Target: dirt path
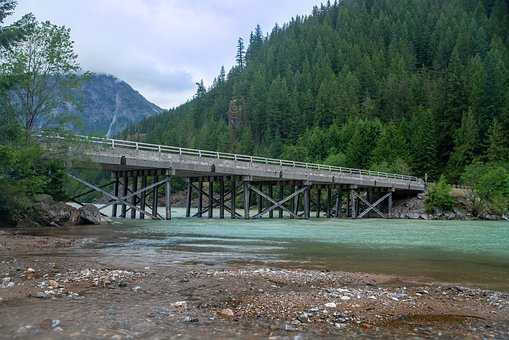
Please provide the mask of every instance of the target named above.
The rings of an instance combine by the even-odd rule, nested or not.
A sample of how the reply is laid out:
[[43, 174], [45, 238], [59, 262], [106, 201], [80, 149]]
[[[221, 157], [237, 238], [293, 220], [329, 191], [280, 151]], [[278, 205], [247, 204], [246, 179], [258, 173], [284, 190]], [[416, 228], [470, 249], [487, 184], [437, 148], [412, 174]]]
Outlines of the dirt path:
[[509, 294], [462, 287], [416, 282], [405, 278], [377, 275], [297, 269], [267, 268], [245, 264], [220, 265], [186, 264], [166, 265], [162, 267], [127, 266], [119, 267], [105, 261], [90, 245], [90, 239], [20, 235], [0, 231], [0, 338], [65, 338], [150, 339], [173, 338], [310, 338], [321, 336], [400, 338], [509, 338]]

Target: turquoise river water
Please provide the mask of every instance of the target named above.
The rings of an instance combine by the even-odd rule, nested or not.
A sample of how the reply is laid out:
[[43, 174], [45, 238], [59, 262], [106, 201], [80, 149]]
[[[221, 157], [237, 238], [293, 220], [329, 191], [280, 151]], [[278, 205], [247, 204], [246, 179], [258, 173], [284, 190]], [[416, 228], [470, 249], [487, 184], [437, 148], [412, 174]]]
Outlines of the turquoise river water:
[[[509, 222], [380, 220], [376, 219], [346, 220], [312, 219], [308, 221], [267, 219], [253, 221], [231, 220], [186, 219], [177, 217], [171, 221], [119, 221], [108, 227], [100, 227], [104, 238], [99, 247], [107, 255], [149, 265], [151, 263], [162, 265], [174, 262], [200, 262], [212, 264], [222, 262], [257, 262], [267, 266], [274, 265], [294, 266], [356, 272], [391, 274], [509, 291]], [[183, 214], [181, 210], [176, 209], [176, 216]]]

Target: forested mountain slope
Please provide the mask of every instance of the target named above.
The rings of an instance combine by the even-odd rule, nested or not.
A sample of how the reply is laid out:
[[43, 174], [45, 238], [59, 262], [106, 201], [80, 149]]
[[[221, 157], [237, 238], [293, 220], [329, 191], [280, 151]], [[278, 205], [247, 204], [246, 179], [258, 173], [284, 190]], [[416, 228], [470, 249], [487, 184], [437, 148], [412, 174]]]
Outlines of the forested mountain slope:
[[478, 157], [492, 160], [509, 159], [509, 6], [506, 0], [347, 0], [314, 8], [310, 17], [297, 17], [282, 27], [277, 26], [265, 37], [258, 27], [252, 34], [245, 54], [240, 45], [236, 65], [227, 75], [222, 71], [209, 90], [200, 86], [194, 99], [177, 108], [149, 118], [125, 131], [123, 136], [152, 142], [286, 158], [305, 161], [324, 162], [336, 165], [394, 171], [435, 177], [444, 172], [453, 180], [457, 180], [465, 167]]

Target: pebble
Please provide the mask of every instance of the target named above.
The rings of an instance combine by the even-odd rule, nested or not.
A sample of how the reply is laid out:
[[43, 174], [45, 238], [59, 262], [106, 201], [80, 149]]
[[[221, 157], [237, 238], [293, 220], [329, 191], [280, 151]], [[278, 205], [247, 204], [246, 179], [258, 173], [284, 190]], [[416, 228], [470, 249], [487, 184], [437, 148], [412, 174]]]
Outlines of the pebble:
[[60, 326], [61, 322], [59, 321], [61, 320], [55, 319], [51, 321], [51, 328], [55, 328], [59, 326]]
[[35, 298], [44, 299], [48, 299], [49, 297], [49, 295], [47, 293], [43, 292], [37, 292], [34, 296]]
[[35, 269], [29, 267], [29, 268], [26, 269], [25, 274], [26, 278], [30, 280], [30, 279], [34, 278], [34, 277], [36, 273]]
[[289, 324], [285, 324], [283, 329], [288, 332], [293, 332], [297, 331], [297, 328], [293, 325]]
[[347, 301], [351, 299], [349, 296], [341, 296], [340, 300], [341, 299], [343, 301]]
[[15, 283], [11, 281], [11, 278], [9, 277], [5, 277], [4, 279], [3, 277], [1, 284], [0, 283], [0, 288], [13, 288], [15, 285]]
[[301, 322], [304, 323], [310, 322], [309, 321], [309, 314], [304, 312], [305, 313], [300, 314], [297, 319]]
[[326, 303], [325, 306], [327, 308], [335, 308], [337, 307], [336, 303], [332, 302], [328, 303]]
[[49, 280], [48, 282], [48, 286], [53, 289], [56, 289], [60, 287], [58, 286], [60, 286], [58, 282], [54, 280]]
[[171, 306], [177, 308], [187, 308], [187, 302], [185, 301], [177, 301], [179, 302], [172, 303]]
[[234, 313], [232, 309], [228, 308], [224, 309], [223, 309], [218, 313], [224, 317], [230, 317], [228, 318], [234, 317]]
[[199, 322], [199, 319], [194, 317], [189, 316], [185, 316], [187, 317], [184, 320], [184, 322], [189, 323], [194, 323]]

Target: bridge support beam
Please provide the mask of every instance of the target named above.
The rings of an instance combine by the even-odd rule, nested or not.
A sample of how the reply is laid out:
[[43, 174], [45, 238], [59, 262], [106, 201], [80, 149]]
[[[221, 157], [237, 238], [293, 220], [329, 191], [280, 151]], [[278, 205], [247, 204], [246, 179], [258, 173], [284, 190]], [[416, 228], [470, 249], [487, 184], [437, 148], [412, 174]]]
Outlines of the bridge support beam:
[[237, 191], [237, 187], [236, 180], [235, 176], [232, 176], [231, 181], [231, 217], [232, 219], [236, 219], [236, 207]]
[[[133, 174], [131, 186], [132, 187], [131, 192], [136, 192], [138, 189], [138, 174], [137, 172], [133, 172]], [[136, 195], [133, 195], [131, 199], [131, 203], [133, 206], [137, 206], [138, 202], [137, 197]], [[136, 215], [137, 211], [135, 209], [131, 209], [131, 219], [136, 219]]]
[[[335, 201], [334, 217], [336, 218], [340, 218], [342, 213], [343, 201], [343, 197], [342, 193], [341, 188], [336, 188]], [[348, 204], [347, 207], [348, 209]], [[348, 211], [347, 214], [348, 216]]]
[[208, 180], [208, 218], [213, 218], [213, 203], [214, 199], [213, 195], [214, 195], [213, 189], [214, 181], [214, 177], [209, 177]]
[[321, 203], [322, 189], [321, 185], [318, 185], [316, 195], [317, 193], [316, 203], [317, 207], [316, 205], [317, 212], [316, 210], [316, 217], [319, 218], [320, 218], [321, 210], [322, 210]]
[[250, 185], [248, 181], [244, 180], [243, 184], [244, 192], [244, 217], [245, 219], [249, 219], [250, 217], [250, 207], [251, 203], [250, 200], [251, 196]]
[[222, 175], [219, 179], [220, 190], [219, 191], [220, 211], [220, 219], [224, 219], [225, 217], [225, 208], [224, 204], [225, 200], [225, 187], [224, 178]]
[[203, 179], [201, 176], [199, 179], [199, 184], [198, 191], [199, 195], [198, 200], [198, 216], [196, 217], [202, 218], [203, 204]]
[[192, 197], [192, 178], [188, 178], [187, 181], [187, 186], [186, 205], [186, 217], [188, 217], [188, 219], [191, 215]]
[[159, 178], [156, 171], [153, 177], [153, 184], [154, 186], [152, 190], [152, 213], [153, 219], [157, 219], [158, 214], [159, 198], [159, 186], [155, 184], [159, 182]]
[[[273, 192], [273, 183], [269, 183], [268, 186], [268, 193], [269, 197], [273, 198], [274, 197]], [[269, 218], [273, 219], [274, 217], [274, 212], [272, 209], [269, 213]]]
[[[119, 177], [119, 173], [120, 172], [116, 171], [114, 173], [113, 171], [114, 180], [114, 184], [113, 195], [116, 197], [118, 197], [119, 193], [119, 181], [120, 183]], [[115, 203], [112, 208], [112, 217], [117, 217], [117, 215], [118, 205]]]
[[166, 179], [165, 186], [165, 219], [167, 220], [171, 220], [172, 216], [171, 215], [171, 174], [170, 170], [166, 170], [165, 179]]
[[351, 212], [350, 213], [352, 218], [355, 219], [357, 218], [357, 198], [359, 197], [356, 191], [357, 188], [355, 187], [351, 187], [350, 194], [350, 201], [351, 199], [350, 208]]
[[[145, 219], [146, 201], [146, 197], [147, 197], [145, 192], [144, 191], [141, 195], [140, 208], [141, 210], [140, 215], [140, 219]], [[142, 177], [142, 189], [145, 189], [147, 186], [147, 176], [146, 171], [142, 171], [141, 173]]]
[[[128, 192], [128, 173], [129, 172], [125, 171], [123, 173], [123, 184], [122, 182], [123, 195], [124, 197], [127, 196]], [[124, 204], [122, 204], [121, 212], [121, 216], [120, 217], [125, 219], [127, 214], [127, 206], [124, 202]]]
[[[284, 197], [285, 189], [284, 191], [285, 187], [284, 182], [281, 181], [279, 184], [279, 202], [283, 201]], [[283, 208], [279, 207], [278, 208], [279, 218], [282, 219], [284, 214], [284, 212]]]
[[307, 185], [303, 188], [305, 188], [303, 198], [304, 219], [309, 219], [310, 217], [310, 192], [311, 186]]

